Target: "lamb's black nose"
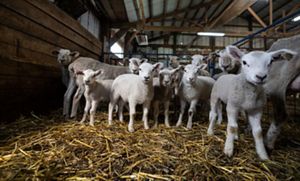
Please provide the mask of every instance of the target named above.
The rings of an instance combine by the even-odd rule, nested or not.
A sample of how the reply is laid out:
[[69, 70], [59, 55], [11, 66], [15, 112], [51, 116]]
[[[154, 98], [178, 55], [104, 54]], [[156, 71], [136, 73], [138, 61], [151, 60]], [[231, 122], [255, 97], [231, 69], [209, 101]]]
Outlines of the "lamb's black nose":
[[268, 76], [266, 75], [262, 76], [256, 75], [256, 77], [262, 81]]
[[144, 78], [147, 82], [150, 78], [149, 76], [145, 76]]
[[223, 66], [223, 67], [226, 71], [229, 66], [228, 64], [227, 66]]

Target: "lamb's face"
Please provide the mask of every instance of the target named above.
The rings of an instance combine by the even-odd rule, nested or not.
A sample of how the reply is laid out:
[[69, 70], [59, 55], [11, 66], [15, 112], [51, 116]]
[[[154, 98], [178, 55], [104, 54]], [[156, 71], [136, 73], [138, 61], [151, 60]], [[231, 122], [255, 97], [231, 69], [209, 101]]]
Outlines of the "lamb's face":
[[101, 74], [102, 71], [100, 70], [94, 71], [90, 69], [86, 69], [88, 70], [85, 70], [82, 72], [83, 76], [83, 80], [84, 84], [89, 85], [93, 84], [96, 80], [96, 76], [100, 74]]
[[287, 54], [292, 55], [289, 57], [293, 58], [293, 56], [297, 54], [296, 52], [286, 49], [282, 49], [275, 51], [271, 52], [255, 51], [245, 54], [235, 46], [227, 46], [226, 49], [229, 55], [236, 59], [240, 61], [242, 65], [242, 73], [244, 74], [247, 81], [252, 83], [256, 85], [260, 84], [264, 84], [266, 82], [267, 78], [271, 65], [272, 61], [285, 60], [283, 59], [278, 59], [278, 57]]
[[184, 69], [183, 79], [185, 83], [192, 85], [194, 84], [197, 78], [199, 69], [197, 66], [190, 64], [188, 65], [186, 65]]
[[247, 81], [248, 81], [254, 84], [262, 84], [266, 82], [266, 79], [268, 75], [270, 67], [271, 67], [272, 56], [269, 54], [265, 52], [261, 51], [254, 51], [244, 55], [241, 60], [242, 60], [242, 70], [246, 77]]
[[66, 49], [60, 49], [58, 55], [57, 54], [57, 59], [59, 63], [65, 65], [69, 65], [71, 62], [72, 57], [70, 56], [71, 52], [70, 50]]
[[156, 71], [160, 68], [161, 64], [159, 63], [157, 63], [153, 65], [149, 63], [142, 63], [139, 67], [139, 76], [144, 83], [147, 84], [151, 82], [152, 82], [153, 76], [155, 71]]
[[174, 68], [177, 68], [179, 65], [179, 63], [177, 59], [179, 57], [175, 56], [170, 56], [170, 66]]
[[166, 87], [170, 87], [172, 83], [172, 70], [166, 69], [164, 69], [160, 71], [159, 74], [159, 79], [161, 84]]
[[172, 86], [174, 87], [175, 95], [178, 95], [178, 92], [179, 86], [181, 82], [183, 74], [184, 67], [183, 66], [179, 66], [178, 68], [172, 70]]
[[132, 73], [137, 74], [139, 74], [139, 66], [146, 60], [142, 60], [138, 58], [132, 58], [130, 59], [129, 60], [129, 69], [130, 69]]
[[203, 63], [204, 56], [200, 55], [193, 55], [192, 58], [192, 64], [196, 66], [197, 66]]
[[227, 72], [233, 69], [234, 67], [234, 60], [229, 56], [224, 53], [222, 54], [220, 54], [219, 61], [219, 66], [220, 68], [223, 72]]

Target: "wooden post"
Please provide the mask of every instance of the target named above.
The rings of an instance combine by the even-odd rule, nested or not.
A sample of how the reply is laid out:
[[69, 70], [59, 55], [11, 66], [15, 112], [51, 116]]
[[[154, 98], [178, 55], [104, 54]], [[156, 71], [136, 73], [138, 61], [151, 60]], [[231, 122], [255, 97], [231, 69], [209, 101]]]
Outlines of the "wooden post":
[[215, 50], [215, 37], [209, 37], [209, 41], [211, 52], [214, 52]]
[[269, 24], [271, 25], [273, 22], [273, 0], [269, 0]]
[[[251, 16], [248, 20], [248, 30], [252, 32], [253, 30], [253, 24]], [[250, 39], [249, 42], [249, 50], [252, 51], [253, 49], [253, 39]]]
[[177, 33], [173, 33], [173, 54], [174, 54], [178, 53], [176, 52], [177, 38]]

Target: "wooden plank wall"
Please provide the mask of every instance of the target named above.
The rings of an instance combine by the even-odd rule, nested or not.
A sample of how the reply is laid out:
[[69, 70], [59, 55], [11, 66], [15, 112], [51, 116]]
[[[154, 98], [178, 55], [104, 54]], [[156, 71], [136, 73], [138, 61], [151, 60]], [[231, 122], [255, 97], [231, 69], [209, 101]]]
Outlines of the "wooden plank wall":
[[59, 65], [51, 52], [59, 47], [78, 51], [84, 56], [88, 56], [98, 59], [101, 53], [101, 42], [92, 35], [75, 20], [46, 0], [1, 0], [0, 3], [0, 106], [0, 121], [5, 121], [14, 119], [21, 114], [27, 113], [31, 111], [38, 111], [61, 107], [62, 105], [63, 94], [65, 90], [61, 82], [61, 74]]

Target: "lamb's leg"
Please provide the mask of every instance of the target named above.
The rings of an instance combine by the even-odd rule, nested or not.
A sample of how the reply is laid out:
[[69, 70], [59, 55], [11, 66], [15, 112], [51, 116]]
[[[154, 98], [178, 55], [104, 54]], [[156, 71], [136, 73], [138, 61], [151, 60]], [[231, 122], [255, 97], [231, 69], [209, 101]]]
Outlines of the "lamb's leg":
[[281, 129], [282, 126], [287, 119], [287, 114], [285, 106], [285, 96], [280, 96], [282, 97], [273, 97], [271, 98], [274, 111], [274, 119], [271, 124], [268, 130], [265, 140], [266, 147], [270, 150], [272, 150], [274, 149], [274, 145], [277, 138], [280, 133]]
[[121, 100], [120, 100], [118, 105], [119, 109], [118, 107], [119, 120], [120, 122], [124, 122], [123, 111], [124, 106], [125, 102]]
[[221, 125], [219, 124], [221, 124], [223, 119], [222, 112], [222, 104], [219, 100], [219, 102], [217, 106], [217, 111], [218, 117], [217, 124]]
[[86, 98], [86, 102], [83, 116], [82, 120], [80, 122], [82, 125], [84, 123], [89, 112], [91, 105], [91, 101], [87, 96]]
[[209, 113], [209, 126], [207, 132], [208, 135], [214, 135], [214, 128], [217, 116], [217, 110], [219, 106], [220, 103], [221, 105], [221, 102], [216, 99], [211, 99], [211, 109]]
[[251, 125], [253, 137], [254, 137], [255, 143], [256, 151], [260, 158], [260, 159], [265, 160], [269, 159], [268, 155], [265, 148], [263, 141], [263, 137], [261, 125], [261, 121], [262, 111], [260, 111], [256, 112], [248, 113], [248, 117], [250, 125]]
[[190, 107], [188, 111], [188, 116], [187, 129], [191, 129], [192, 127], [192, 119], [195, 112], [197, 103], [199, 101], [195, 100], [192, 100], [190, 104]]
[[113, 114], [113, 110], [116, 104], [115, 101], [110, 101], [108, 108], [108, 124], [111, 125], [112, 125]]
[[228, 126], [227, 124], [227, 135], [224, 149], [224, 153], [228, 156], [231, 157], [233, 155], [234, 147], [234, 140], [238, 132], [238, 126], [237, 122], [238, 110], [235, 110], [235, 108], [229, 107], [227, 105]]
[[154, 120], [155, 121], [154, 128], [157, 128], [158, 124], [159, 109], [159, 101], [153, 101], [153, 106]]
[[90, 126], [94, 126], [94, 121], [95, 119], [94, 118], [98, 104], [98, 101], [93, 100], [91, 104], [90, 115]]
[[76, 84], [74, 78], [71, 78], [69, 82], [68, 88], [64, 95], [64, 99], [63, 114], [66, 118], [69, 118], [70, 114], [71, 100], [73, 94], [76, 88]]
[[164, 107], [165, 111], [164, 109], [165, 121], [165, 125], [166, 127], [170, 127], [169, 118], [169, 108], [170, 102], [169, 101], [165, 101], [164, 103]]
[[176, 123], [176, 127], [178, 127], [182, 124], [182, 120], [184, 112], [186, 106], [186, 102], [185, 101], [181, 99], [180, 102], [180, 107], [181, 105], [180, 112], [180, 113], [177, 124]]
[[85, 90], [84, 86], [79, 86], [77, 89], [77, 90], [73, 98], [72, 109], [71, 114], [71, 118], [76, 117], [80, 100]]
[[148, 114], [151, 103], [150, 100], [149, 102], [145, 102], [143, 106], [143, 117], [144, 127], [147, 131], [149, 129], [148, 118]]
[[130, 118], [128, 126], [128, 131], [130, 132], [134, 132], [133, 123], [134, 123], [134, 119], [136, 112], [135, 107], [136, 109], [136, 104], [133, 102], [129, 102], [129, 110]]

